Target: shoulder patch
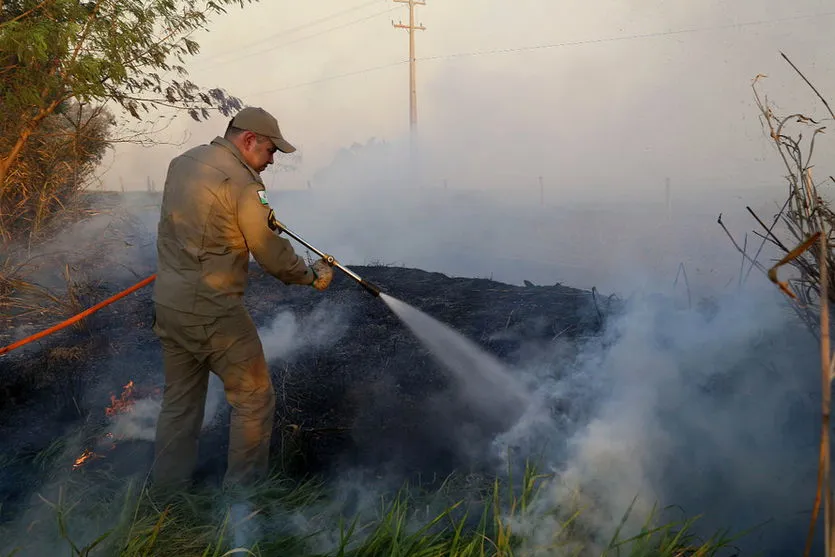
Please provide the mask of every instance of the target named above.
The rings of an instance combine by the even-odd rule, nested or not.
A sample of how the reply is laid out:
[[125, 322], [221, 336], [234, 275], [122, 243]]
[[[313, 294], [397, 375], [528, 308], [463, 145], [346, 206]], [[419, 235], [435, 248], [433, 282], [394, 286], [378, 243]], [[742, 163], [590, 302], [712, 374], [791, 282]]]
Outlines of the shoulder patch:
[[257, 194], [258, 192], [259, 199], [262, 205], [268, 205], [268, 202], [265, 190], [258, 190]]

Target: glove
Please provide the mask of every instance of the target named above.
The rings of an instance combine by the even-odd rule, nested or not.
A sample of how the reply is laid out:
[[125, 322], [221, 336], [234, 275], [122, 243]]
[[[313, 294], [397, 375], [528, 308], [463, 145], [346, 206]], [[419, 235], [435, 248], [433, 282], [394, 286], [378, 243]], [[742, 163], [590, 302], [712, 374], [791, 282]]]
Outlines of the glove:
[[311, 286], [320, 291], [325, 290], [331, 283], [333, 276], [332, 268], [325, 259], [319, 259], [310, 267], [316, 277], [312, 283]]

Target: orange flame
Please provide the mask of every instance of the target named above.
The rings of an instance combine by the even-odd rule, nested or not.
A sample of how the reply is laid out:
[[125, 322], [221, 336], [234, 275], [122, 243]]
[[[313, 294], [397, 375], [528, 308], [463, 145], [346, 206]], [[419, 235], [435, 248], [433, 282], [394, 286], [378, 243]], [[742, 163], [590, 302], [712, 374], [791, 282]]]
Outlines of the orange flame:
[[85, 449], [85, 450], [75, 461], [72, 468], [75, 470], [79, 468], [85, 464], [90, 460], [97, 456], [93, 451], [89, 449]]
[[[111, 405], [104, 410], [106, 416], [111, 417], [130, 412], [135, 402], [134, 397], [136, 391], [134, 382], [132, 380], [123, 386], [123, 391], [119, 399], [111, 393]], [[103, 455], [99, 454], [88, 448], [76, 459], [73, 465], [73, 470], [78, 469], [93, 459], [103, 458]], [[98, 441], [98, 446], [102, 446], [109, 451], [115, 448], [114, 436], [112, 432], [108, 432]]]
[[112, 417], [118, 414], [129, 412], [133, 406], [134, 402], [133, 398], [134, 390], [134, 383], [131, 379], [123, 388], [123, 392], [118, 400], [114, 395], [111, 395], [111, 406], [105, 409], [105, 413], [108, 417]]

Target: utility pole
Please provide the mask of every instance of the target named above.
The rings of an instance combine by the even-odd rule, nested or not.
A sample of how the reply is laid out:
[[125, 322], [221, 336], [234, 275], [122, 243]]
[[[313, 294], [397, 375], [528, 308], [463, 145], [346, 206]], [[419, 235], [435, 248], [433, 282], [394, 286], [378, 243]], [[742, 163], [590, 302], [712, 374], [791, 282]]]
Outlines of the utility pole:
[[425, 0], [392, 0], [395, 2], [408, 4], [409, 8], [409, 24], [406, 25], [401, 22], [395, 24], [392, 20], [392, 25], [396, 28], [407, 29], [409, 32], [409, 53], [410, 75], [410, 130], [413, 136], [416, 130], [417, 120], [416, 70], [415, 41], [415, 30], [426, 30], [422, 23], [418, 26], [415, 25], [415, 5], [425, 5]]

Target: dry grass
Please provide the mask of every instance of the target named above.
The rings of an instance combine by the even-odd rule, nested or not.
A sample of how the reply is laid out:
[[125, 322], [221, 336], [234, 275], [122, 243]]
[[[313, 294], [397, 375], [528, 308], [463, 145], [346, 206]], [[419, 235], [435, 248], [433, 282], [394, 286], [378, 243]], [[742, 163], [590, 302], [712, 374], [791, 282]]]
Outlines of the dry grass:
[[[78, 193], [84, 190], [94, 178], [94, 172], [109, 144], [110, 131], [114, 123], [111, 115], [102, 108], [73, 102], [67, 104], [60, 112], [48, 117], [31, 137], [14, 165], [0, 186], [0, 243], [23, 242], [31, 246], [55, 232], [51, 224], [58, 218], [66, 219], [78, 208], [75, 203]], [[0, 147], [6, 146], [15, 137], [0, 137]]]
[[69, 265], [64, 266], [64, 277], [66, 288], [61, 292], [56, 292], [35, 282], [34, 277], [38, 272], [37, 262], [33, 257], [21, 262], [12, 263], [10, 255], [0, 262], [0, 309], [5, 318], [18, 319], [36, 314], [43, 317], [55, 319], [76, 314], [84, 309], [79, 298], [79, 292], [84, 286], [83, 282], [71, 271]]
[[[61, 270], [67, 287], [59, 292], [41, 285], [36, 277], [44, 265], [54, 265], [56, 260], [42, 250], [45, 243], [61, 235], [66, 228], [90, 215], [89, 209], [78, 195], [93, 181], [95, 170], [105, 150], [113, 120], [104, 109], [68, 102], [61, 111], [48, 118], [31, 138], [13, 168], [0, 185], [0, 315], [9, 322], [4, 324], [6, 329], [19, 325], [24, 318], [41, 318], [53, 320], [76, 313], [82, 309], [78, 294], [80, 284], [79, 273], [67, 265]], [[0, 137], [0, 149], [8, 144], [10, 137]]]
[[[144, 226], [125, 204], [121, 196], [116, 200], [100, 194], [84, 193], [77, 198], [74, 207], [55, 214], [49, 226], [49, 234], [33, 245], [23, 242], [12, 242], [0, 251], [0, 347], [19, 339], [28, 332], [33, 333], [56, 324], [83, 311], [102, 299], [102, 284], [124, 270], [138, 280], [145, 277], [144, 265], [141, 250], [146, 249], [149, 240]], [[82, 320], [72, 325], [77, 330], [86, 330], [87, 320]]]
[[[757, 75], [752, 85], [756, 102], [761, 114], [761, 120], [785, 167], [788, 190], [787, 198], [771, 222], [767, 223], [749, 207], [746, 207], [759, 228], [755, 233], [762, 240], [755, 253], [749, 256], [747, 241], [742, 248], [725, 226], [720, 215], [719, 222], [736, 248], [749, 264], [745, 279], [753, 268], [759, 269], [792, 301], [791, 306], [819, 342], [821, 362], [821, 433], [817, 485], [804, 555], [810, 555], [821, 505], [824, 509], [823, 532], [826, 557], [835, 556], [835, 514], [831, 481], [831, 448], [830, 433], [831, 393], [833, 372], [830, 333], [830, 305], [835, 299], [833, 284], [834, 255], [830, 247], [835, 241], [835, 212], [821, 189], [824, 184], [835, 180], [832, 176], [816, 182], [812, 161], [816, 140], [825, 130], [824, 120], [835, 120], [835, 114], [824, 97], [812, 83], [786, 55], [781, 53], [784, 59], [808, 86], [827, 111], [828, 119], [815, 119], [802, 113], [780, 114], [757, 88], [764, 75]], [[767, 243], [776, 248], [783, 256], [768, 269], [758, 259]], [[788, 279], [780, 280], [786, 265], [793, 271]]]
[[[742, 279], [746, 281], [752, 269], [756, 268], [768, 276], [795, 302], [793, 306], [813, 334], [820, 339], [819, 323], [821, 290], [820, 254], [826, 253], [827, 299], [835, 301], [832, 270], [835, 266], [835, 260], [830, 250], [821, 251], [820, 235], [825, 235], [825, 245], [833, 245], [835, 238], [835, 215], [821, 188], [828, 181], [835, 182], [833, 176], [816, 182], [812, 161], [816, 139], [825, 129], [824, 120], [817, 120], [801, 113], [779, 114], [767, 97], [757, 89], [764, 75], [757, 75], [752, 85], [761, 120], [786, 169], [787, 196], [779, 211], [768, 222], [747, 207], [757, 226], [754, 233], [760, 240], [755, 252], [751, 253], [730, 235], [719, 216], [719, 222], [748, 263]], [[784, 256], [769, 268], [758, 260], [767, 244], [775, 248]], [[824, 98], [784, 54], [784, 59], [794, 68], [825, 106], [831, 119], [835, 117]], [[785, 265], [791, 266], [791, 277], [780, 281], [778, 274]]]

